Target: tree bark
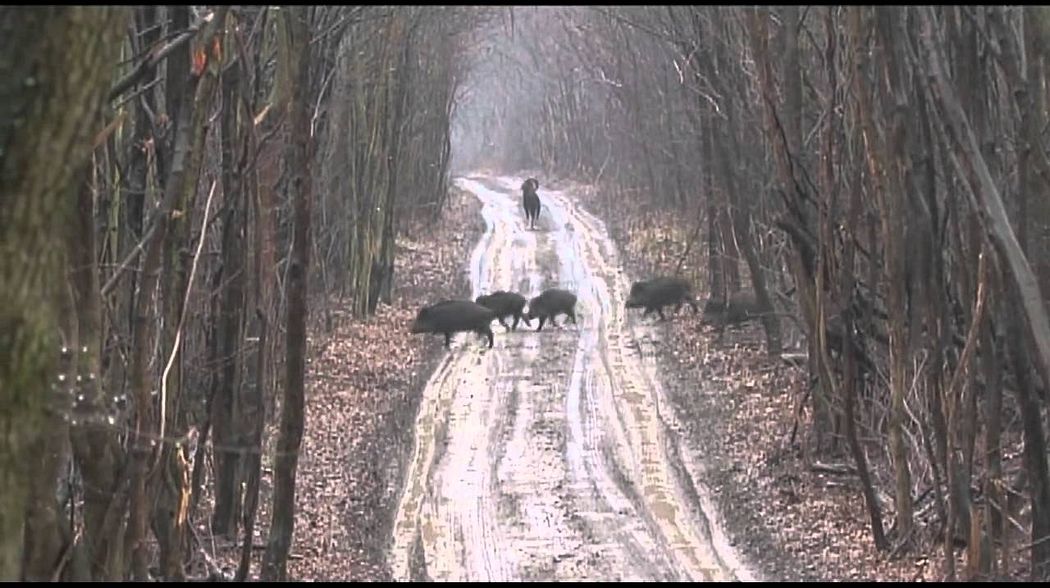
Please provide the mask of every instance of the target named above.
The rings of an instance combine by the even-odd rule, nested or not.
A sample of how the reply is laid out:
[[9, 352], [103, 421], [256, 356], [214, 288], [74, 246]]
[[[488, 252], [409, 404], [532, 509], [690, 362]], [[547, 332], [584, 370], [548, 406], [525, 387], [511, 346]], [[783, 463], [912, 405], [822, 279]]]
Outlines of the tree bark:
[[[179, 110], [172, 161], [163, 199], [154, 216], [154, 228], [145, 246], [140, 285], [134, 304], [134, 331], [130, 373], [131, 387], [135, 404], [135, 417], [132, 447], [132, 484], [128, 534], [129, 552], [132, 559], [132, 575], [137, 580], [146, 580], [148, 576], [149, 553], [146, 536], [152, 512], [148, 486], [152, 457], [158, 449], [158, 423], [151, 391], [148, 366], [157, 324], [151, 315], [152, 302], [160, 280], [161, 262], [170, 252], [164, 252], [168, 232], [176, 205], [187, 191], [195, 190], [203, 154], [205, 123], [209, 114], [219, 68], [218, 42], [194, 44], [194, 53], [202, 69], [191, 73], [188, 82], [193, 90], [193, 103]], [[215, 38], [227, 7], [219, 7], [216, 18], [203, 29], [200, 37], [209, 41]], [[182, 528], [185, 522], [180, 513], [172, 511], [174, 527]], [[162, 406], [167, 400], [160, 398]], [[177, 537], [168, 541], [178, 541]]]
[[121, 28], [128, 14], [124, 8], [43, 7], [7, 7], [0, 9], [0, 358], [0, 436], [0, 538], [0, 582], [20, 579], [23, 553], [23, 525], [31, 472], [25, 456], [39, 441], [44, 422], [44, 410], [52, 398], [51, 385], [56, 383], [55, 363], [58, 359], [57, 315], [65, 254], [62, 232], [73, 218], [75, 199], [70, 197], [75, 173], [90, 153], [92, 131], [111, 80], [118, 51]]
[[[1041, 407], [1034, 390], [1029, 350], [1024, 337], [1014, 336], [1007, 338], [1011, 357], [1017, 379], [1017, 397], [1024, 430], [1024, 462], [1028, 475], [1031, 512], [1030, 580], [1036, 582], [1050, 580], [1050, 524], [1050, 474], [1047, 463], [1047, 444], [1041, 416]], [[1007, 304], [1008, 313], [1007, 332], [1020, 333], [1025, 322], [1021, 305], [1016, 302]], [[1009, 289], [1009, 298], [1016, 301], [1020, 296], [1017, 285], [1013, 284]]]
[[71, 431], [73, 450], [83, 481], [84, 503], [83, 509], [84, 531], [81, 544], [90, 567], [91, 580], [116, 581], [124, 576], [124, 556], [123, 543], [125, 524], [122, 514], [117, 512], [127, 501], [125, 467], [126, 457], [115, 418], [111, 413], [116, 411], [111, 399], [115, 394], [106, 394], [100, 383], [103, 328], [99, 276], [96, 260], [93, 195], [86, 173], [89, 168], [84, 165], [77, 197], [77, 215], [72, 231], [68, 232], [67, 247], [70, 258], [70, 276], [77, 311], [80, 355], [78, 363], [79, 388], [77, 396], [82, 396]]
[[1032, 338], [1036, 365], [1043, 381], [1043, 389], [1050, 389], [1050, 322], [1040, 287], [1011, 227], [1002, 198], [979, 148], [976, 138], [959, 102], [958, 97], [948, 78], [941, 46], [934, 41], [937, 37], [930, 8], [917, 8], [923, 28], [919, 38], [922, 47], [928, 83], [943, 115], [941, 122], [952, 143], [953, 155], [952, 159], [959, 172], [967, 181], [983, 226], [990, 236], [1018, 289], [1019, 301], [1027, 319], [1022, 325]]
[[286, 149], [286, 165], [290, 176], [288, 196], [294, 207], [293, 245], [287, 287], [286, 381], [274, 464], [274, 487], [273, 510], [262, 575], [263, 581], [284, 581], [288, 578], [286, 566], [295, 525], [295, 480], [298, 458], [304, 427], [304, 387], [306, 347], [307, 290], [310, 255], [310, 228], [313, 196], [311, 169], [309, 91], [311, 87], [309, 22], [312, 9], [305, 6], [282, 7], [288, 40], [287, 56], [290, 79], [295, 80], [289, 105], [291, 140]]
[[247, 201], [243, 196], [243, 171], [235, 154], [241, 135], [240, 120], [249, 115], [241, 113], [241, 101], [238, 91], [241, 63], [232, 63], [223, 75], [221, 148], [223, 193], [225, 206], [222, 234], [221, 305], [217, 328], [214, 364], [218, 366], [211, 405], [211, 425], [215, 466], [215, 503], [212, 518], [212, 532], [229, 537], [235, 536], [240, 508], [240, 494], [237, 483], [242, 439], [239, 433], [238, 398], [242, 360], [241, 342], [245, 315], [245, 262], [244, 258], [245, 236], [244, 217], [247, 210]]

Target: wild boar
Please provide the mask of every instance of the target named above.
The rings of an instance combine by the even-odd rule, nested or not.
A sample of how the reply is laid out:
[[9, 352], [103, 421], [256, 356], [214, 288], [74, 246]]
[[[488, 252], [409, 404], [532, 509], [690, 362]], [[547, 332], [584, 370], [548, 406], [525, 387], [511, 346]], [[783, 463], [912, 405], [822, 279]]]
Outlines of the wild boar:
[[410, 327], [410, 332], [414, 334], [423, 333], [442, 333], [445, 337], [445, 347], [450, 348], [451, 337], [452, 333], [472, 331], [487, 336], [489, 349], [493, 347], [494, 339], [490, 324], [496, 317], [496, 313], [490, 309], [468, 300], [446, 300], [423, 308], [419, 311], [415, 320]]
[[712, 299], [706, 304], [702, 321], [705, 324], [713, 325], [721, 338], [727, 326], [742, 324], [770, 313], [763, 311], [753, 294], [745, 292], [736, 292], [730, 296], [728, 302]]
[[529, 178], [522, 184], [523, 200], [523, 205], [526, 216], [526, 219], [530, 229], [535, 229], [535, 223], [541, 211], [542, 205], [537, 192], [540, 183], [534, 178]]
[[529, 309], [526, 316], [528, 319], [539, 318], [539, 323], [537, 331], [541, 330], [546, 320], [550, 321], [551, 325], [556, 325], [555, 319], [558, 314], [564, 314], [576, 325], [575, 306], [578, 297], [570, 291], [554, 288], [544, 291], [539, 296], [532, 298], [529, 302]]
[[640, 281], [633, 283], [625, 308], [644, 308], [643, 317], [655, 310], [663, 321], [667, 319], [662, 311], [663, 307], [675, 304], [675, 312], [679, 311], [683, 303], [688, 303], [696, 315], [699, 310], [692, 294], [691, 284], [684, 278], [658, 277], [648, 280]]
[[[494, 311], [500, 324], [509, 330], [515, 330], [520, 320], [524, 320], [525, 324], [531, 326], [529, 320], [524, 314], [524, 308], [527, 302], [526, 298], [520, 294], [503, 291], [498, 291], [490, 294], [478, 296], [475, 302]], [[512, 326], [508, 327], [503, 318], [512, 316], [514, 320]]]

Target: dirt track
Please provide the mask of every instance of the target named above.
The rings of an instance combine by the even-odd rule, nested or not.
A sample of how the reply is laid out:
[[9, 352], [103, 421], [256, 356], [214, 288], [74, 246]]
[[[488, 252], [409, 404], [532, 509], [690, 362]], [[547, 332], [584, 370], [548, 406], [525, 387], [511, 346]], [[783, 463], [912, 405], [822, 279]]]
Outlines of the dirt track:
[[494, 323], [495, 347], [489, 351], [475, 335], [459, 334], [426, 386], [416, 426], [416, 447], [406, 474], [407, 481], [395, 521], [390, 561], [396, 580], [479, 581], [524, 580], [755, 580], [755, 576], [743, 567], [710, 517], [710, 503], [697, 481], [702, 467], [680, 449], [676, 423], [661, 385], [654, 360], [661, 330], [623, 307], [629, 284], [602, 223], [572, 203], [571, 195], [540, 189], [544, 207], [537, 231], [526, 231], [519, 187], [523, 179], [476, 176], [458, 182], [481, 200], [487, 229], [469, 261], [473, 296], [502, 289], [534, 296], [547, 287], [564, 287], [577, 293], [578, 325], [564, 324], [538, 332], [521, 324], [513, 333]]

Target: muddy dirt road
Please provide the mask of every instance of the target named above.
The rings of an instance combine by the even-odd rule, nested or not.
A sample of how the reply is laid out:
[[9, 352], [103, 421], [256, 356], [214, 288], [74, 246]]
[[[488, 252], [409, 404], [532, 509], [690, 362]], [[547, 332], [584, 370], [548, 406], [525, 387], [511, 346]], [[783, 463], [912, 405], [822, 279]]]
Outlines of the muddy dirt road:
[[513, 333], [494, 322], [495, 346], [489, 351], [474, 334], [459, 334], [426, 386], [416, 426], [416, 443], [394, 527], [390, 561], [397, 580], [478, 581], [527, 580], [753, 580], [711, 520], [710, 502], [696, 481], [702, 474], [701, 464], [679, 448], [678, 427], [663, 391], [653, 357], [659, 350], [659, 328], [623, 308], [629, 284], [602, 223], [574, 205], [569, 194], [540, 189], [544, 207], [536, 232], [526, 230], [521, 205], [521, 178], [474, 176], [457, 182], [481, 200], [487, 227], [470, 260], [473, 296], [505, 288], [530, 297], [549, 287], [562, 287], [578, 293], [578, 325], [559, 323], [540, 332], [521, 324]]

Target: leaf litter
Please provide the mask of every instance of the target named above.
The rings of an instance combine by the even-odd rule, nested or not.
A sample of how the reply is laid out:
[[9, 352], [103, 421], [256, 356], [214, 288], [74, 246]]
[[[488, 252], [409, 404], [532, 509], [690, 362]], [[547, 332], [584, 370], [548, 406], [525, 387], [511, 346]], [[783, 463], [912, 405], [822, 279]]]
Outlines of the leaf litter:
[[[453, 188], [447, 208], [433, 223], [419, 222], [407, 227], [397, 241], [395, 284], [392, 305], [380, 304], [372, 317], [352, 317], [343, 301], [328, 299], [332, 328], [327, 332], [316, 300], [312, 309], [307, 374], [305, 429], [298, 464], [296, 486], [296, 523], [288, 569], [289, 578], [296, 581], [391, 581], [386, 555], [405, 461], [412, 448], [415, 413], [429, 374], [445, 352], [442, 337], [413, 335], [407, 329], [421, 306], [446, 298], [466, 298], [471, 295], [466, 265], [471, 250], [484, 228], [479, 202], [469, 194]], [[208, 526], [212, 501], [207, 495], [193, 526], [202, 547], [195, 553], [195, 567], [214, 568], [231, 579], [240, 556], [240, 539], [233, 541], [211, 536]], [[251, 579], [258, 580], [271, 515], [273, 442], [276, 438], [276, 426], [268, 426], [255, 534]]]

